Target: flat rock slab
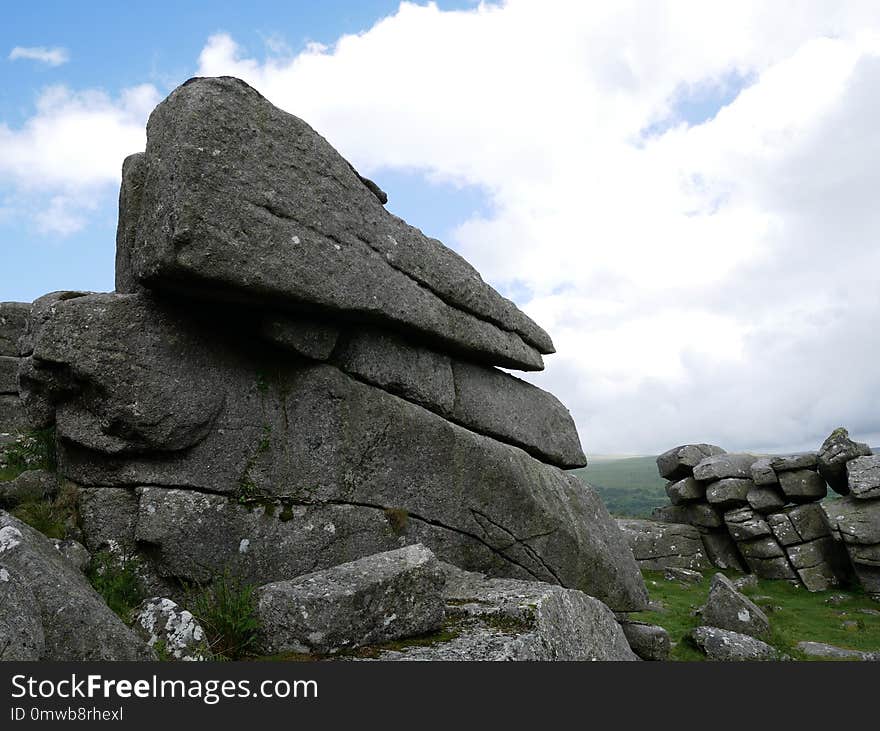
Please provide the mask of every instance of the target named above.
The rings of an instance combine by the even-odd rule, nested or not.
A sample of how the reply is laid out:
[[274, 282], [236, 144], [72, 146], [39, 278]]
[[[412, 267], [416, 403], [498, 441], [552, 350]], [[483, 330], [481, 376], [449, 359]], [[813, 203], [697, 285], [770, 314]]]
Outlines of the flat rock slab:
[[779, 489], [778, 484], [758, 486], [756, 482], [756, 487], [752, 488], [747, 495], [747, 503], [757, 512], [766, 514], [776, 512], [785, 506], [786, 500]]
[[692, 477], [687, 477], [676, 481], [668, 483], [665, 488], [666, 493], [673, 505], [678, 505], [698, 500], [704, 499], [706, 494], [706, 486]]
[[731, 453], [709, 456], [702, 460], [694, 467], [693, 475], [696, 479], [706, 481], [721, 480], [727, 478], [738, 478], [751, 480], [751, 467], [757, 459], [754, 455], [739, 453]]
[[0, 511], [0, 562], [30, 588], [39, 606], [45, 640], [42, 660], [84, 661], [89, 660], [150, 660], [152, 655], [140, 638], [113, 613], [90, 585], [82, 573], [64, 559], [49, 539], [4, 511]]
[[849, 461], [846, 466], [850, 495], [855, 498], [862, 499], [875, 499], [880, 498], [880, 455], [858, 457]]
[[[119, 248], [134, 280], [153, 289], [297, 309], [305, 306], [353, 320], [385, 323], [397, 330], [407, 330], [493, 365], [539, 371], [543, 366], [540, 354], [553, 352], [552, 342], [545, 332], [480, 278], [479, 274], [457, 254], [386, 211], [348, 162], [305, 122], [275, 107], [238, 78], [194, 78], [177, 88], [149, 117], [144, 162], [123, 179], [124, 216], [120, 218]], [[139, 195], [129, 195], [127, 186], [141, 187]]]
[[[408, 541], [421, 540], [444, 559], [499, 575], [533, 578], [587, 591], [621, 611], [637, 611], [648, 602], [643, 580], [621, 534], [595, 491], [574, 476], [535, 459], [522, 450], [468, 430], [412, 403], [350, 377], [332, 365], [276, 356], [259, 350], [213, 314], [183, 312], [143, 295], [89, 295], [55, 303], [33, 340], [34, 384], [55, 404], [60, 468], [65, 476], [83, 486], [164, 486], [224, 496], [225, 503], [255, 506], [280, 502], [295, 507], [348, 506], [380, 516], [389, 509], [407, 517]], [[177, 572], [189, 550], [186, 514], [179, 513], [162, 526], [141, 513], [137, 530], [158, 546], [164, 572]], [[238, 557], [238, 546], [229, 546], [223, 538], [224, 552], [208, 556], [211, 565]], [[381, 533], [369, 553], [390, 549]], [[264, 576], [264, 581], [287, 578], [290, 574]], [[354, 552], [341, 560], [353, 560], [366, 554]]]
[[707, 484], [706, 498], [709, 503], [721, 510], [729, 510], [734, 507], [747, 505], [748, 501], [747, 497], [749, 493], [755, 486], [751, 479], [728, 477]]
[[765, 519], [750, 508], [741, 508], [725, 513], [724, 519], [732, 538], [737, 541], [744, 541], [771, 535], [771, 528]]
[[823, 478], [816, 471], [805, 469], [800, 469], [779, 473], [780, 488], [787, 501], [799, 503], [812, 502], [822, 499], [827, 493], [827, 487]]
[[755, 637], [767, 636], [770, 629], [769, 620], [760, 608], [736, 589], [732, 582], [724, 574], [717, 573], [713, 578], [706, 604], [702, 610], [702, 620], [705, 625], [725, 629]]
[[872, 455], [871, 449], [867, 444], [856, 442], [850, 438], [847, 430], [843, 428], [837, 428], [824, 441], [819, 450], [817, 460], [818, 470], [831, 489], [843, 495], [848, 494], [849, 490], [846, 466], [849, 461], [858, 457]]
[[444, 621], [444, 605], [442, 591], [446, 578], [433, 554], [423, 546], [418, 544], [375, 555], [293, 579], [264, 585], [256, 591], [257, 616], [260, 623], [262, 650], [268, 654], [288, 652], [330, 654], [364, 645], [375, 644], [429, 633], [438, 629]]
[[745, 634], [713, 627], [704, 626], [694, 629], [691, 635], [692, 639], [707, 656], [708, 660], [723, 661], [775, 661], [787, 659], [771, 646], [760, 640]]
[[880, 652], [868, 652], [839, 647], [824, 643], [808, 641], [802, 641], [797, 644], [797, 650], [809, 657], [821, 659], [832, 660], [871, 661], [880, 661]]
[[662, 523], [648, 520], [628, 519], [616, 519], [618, 524], [637, 562], [642, 569], [659, 570], [670, 568], [695, 569], [707, 569], [710, 565], [705, 553], [702, 540], [699, 531], [692, 526], [683, 524]]
[[445, 566], [447, 581], [445, 593], [448, 632], [435, 643], [421, 643], [413, 647], [382, 651], [376, 659], [406, 661], [429, 660], [492, 661], [506, 660], [535, 661], [638, 660], [611, 610], [600, 601], [579, 591], [539, 582], [495, 579]]
[[703, 444], [692, 444], [675, 447], [657, 457], [657, 465], [660, 476], [669, 480], [677, 480], [692, 476], [694, 467], [705, 458], [710, 456], [724, 454], [725, 450], [715, 445]]

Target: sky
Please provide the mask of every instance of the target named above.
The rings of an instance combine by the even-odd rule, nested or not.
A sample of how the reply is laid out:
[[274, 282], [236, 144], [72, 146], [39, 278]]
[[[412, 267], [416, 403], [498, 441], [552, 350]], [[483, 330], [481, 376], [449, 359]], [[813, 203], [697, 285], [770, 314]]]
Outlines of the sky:
[[557, 346], [544, 371], [524, 377], [555, 394], [571, 409], [587, 454], [654, 454], [681, 443], [708, 441], [732, 450], [814, 450], [832, 429], [843, 424], [858, 439], [880, 444], [880, 204], [880, 6], [877, 2], [626, 0], [606, 4], [571, 0], [511, 0], [507, 2], [252, 2], [52, 3], [35, 0], [5, 9], [0, 45], [0, 300], [28, 300], [57, 289], [111, 290], [121, 159], [144, 147], [148, 113], [176, 86], [192, 76], [229, 74], [245, 79], [278, 106], [306, 120], [390, 195], [387, 208], [465, 256], [491, 284], [547, 329]]

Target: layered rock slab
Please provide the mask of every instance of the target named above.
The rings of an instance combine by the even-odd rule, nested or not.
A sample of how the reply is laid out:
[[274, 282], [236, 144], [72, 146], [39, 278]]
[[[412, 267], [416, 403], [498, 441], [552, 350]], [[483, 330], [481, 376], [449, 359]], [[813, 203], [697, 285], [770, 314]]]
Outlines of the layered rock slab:
[[[60, 465], [65, 475], [85, 486], [181, 488], [222, 498], [229, 506], [280, 503], [291, 508], [351, 507], [375, 514], [391, 509], [404, 518], [408, 540], [421, 540], [446, 559], [496, 574], [535, 578], [585, 590], [620, 610], [639, 610], [647, 601], [643, 581], [620, 533], [595, 492], [573, 476], [535, 460], [524, 451], [466, 429], [390, 393], [350, 378], [332, 365], [279, 357], [250, 340], [244, 343], [227, 323], [182, 316], [180, 310], [142, 295], [90, 295], [57, 303], [35, 336], [31, 360], [35, 383], [55, 405]], [[163, 558], [187, 515], [156, 529], [141, 510], [137, 539], [155, 546]], [[370, 546], [370, 553], [396, 546]], [[289, 575], [262, 576], [265, 582]]]
[[129, 272], [120, 284], [133, 280], [153, 289], [181, 291], [192, 295], [335, 313], [347, 319], [384, 323], [392, 328], [409, 331], [490, 364], [535, 371], [543, 368], [541, 354], [554, 351], [548, 334], [482, 280], [477, 272], [458, 255], [386, 211], [350, 165], [305, 122], [277, 108], [241, 80], [225, 77], [193, 79], [177, 89], [153, 111], [148, 124], [146, 153], [123, 180], [123, 185], [139, 186], [137, 193], [123, 191], [124, 207], [118, 258]]

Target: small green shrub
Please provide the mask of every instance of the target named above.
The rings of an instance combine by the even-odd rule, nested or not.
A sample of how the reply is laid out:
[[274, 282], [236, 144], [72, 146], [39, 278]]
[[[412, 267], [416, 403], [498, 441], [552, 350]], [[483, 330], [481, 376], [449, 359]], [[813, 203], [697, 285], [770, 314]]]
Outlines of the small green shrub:
[[104, 551], [94, 557], [86, 573], [89, 580], [93, 587], [103, 598], [110, 609], [127, 623], [130, 619], [132, 611], [145, 599], [138, 577], [139, 561], [135, 556], [119, 555]]
[[34, 431], [17, 435], [13, 441], [4, 447], [0, 456], [0, 469], [21, 472], [28, 470], [42, 469], [54, 472], [57, 468], [57, 462], [54, 426], [46, 429]]
[[193, 614], [205, 630], [208, 649], [214, 660], [236, 660], [253, 653], [257, 650], [259, 623], [256, 616], [255, 588], [227, 570], [214, 578], [210, 584], [191, 590], [192, 598], [188, 603]]

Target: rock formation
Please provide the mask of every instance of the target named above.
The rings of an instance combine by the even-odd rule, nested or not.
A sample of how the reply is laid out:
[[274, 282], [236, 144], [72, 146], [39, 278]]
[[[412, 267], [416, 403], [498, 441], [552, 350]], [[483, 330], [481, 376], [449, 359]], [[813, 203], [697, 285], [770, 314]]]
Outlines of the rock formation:
[[255, 585], [281, 581], [421, 542], [446, 562], [494, 576], [544, 582], [585, 592], [620, 612], [639, 611], [648, 603], [644, 583], [625, 539], [594, 491], [563, 470], [586, 464], [572, 418], [557, 398], [497, 368], [537, 370], [554, 347], [547, 333], [495, 291], [461, 257], [383, 209], [383, 196], [306, 123], [276, 108], [237, 78], [193, 79], [173, 92], [149, 117], [146, 152], [129, 156], [123, 167], [114, 293], [56, 292], [26, 306], [2, 305], [1, 356], [16, 359], [19, 392], [1, 395], [20, 411], [3, 411], [1, 426], [55, 428], [60, 476], [78, 488], [82, 539], [89, 551], [112, 549], [138, 556], [155, 591], [232, 570]]

